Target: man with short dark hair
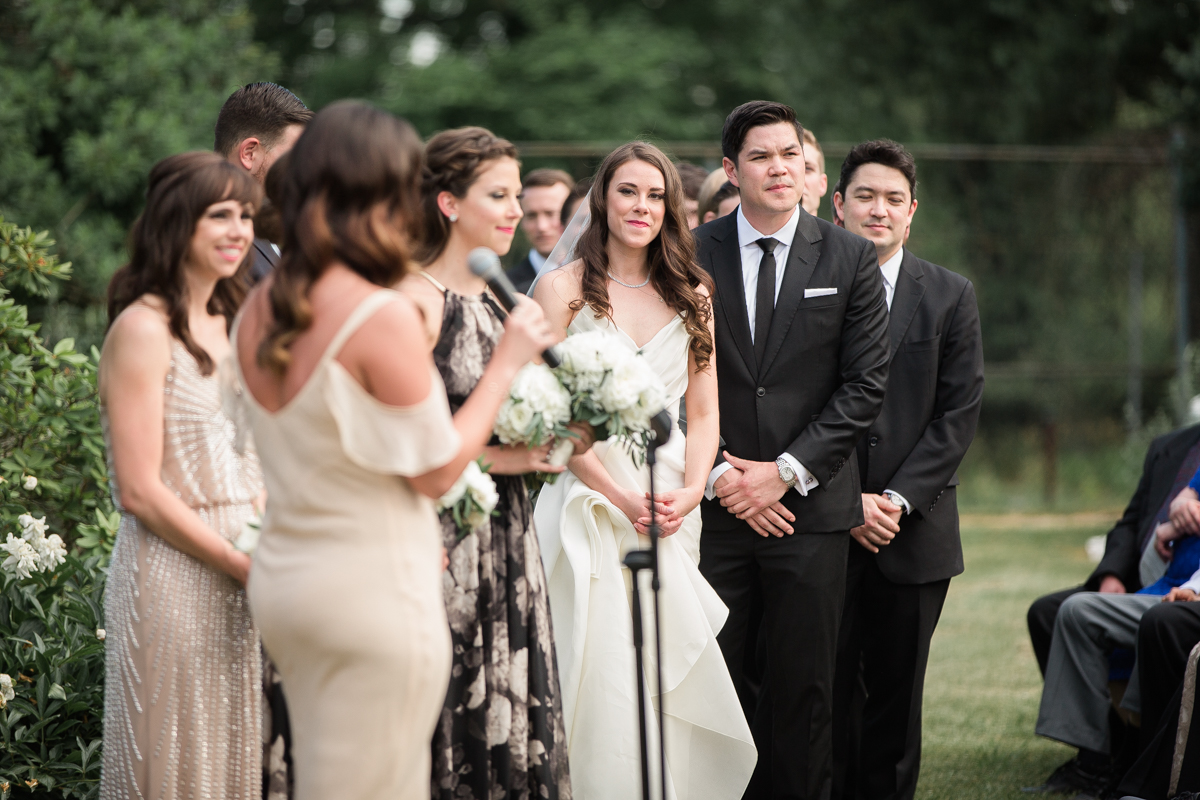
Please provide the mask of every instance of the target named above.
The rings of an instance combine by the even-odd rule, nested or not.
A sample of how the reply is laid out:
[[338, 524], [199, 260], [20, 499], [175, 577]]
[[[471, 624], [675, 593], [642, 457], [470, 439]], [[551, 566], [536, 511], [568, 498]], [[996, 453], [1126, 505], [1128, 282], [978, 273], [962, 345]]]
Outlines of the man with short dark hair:
[[556, 169], [535, 169], [523, 178], [520, 200], [523, 216], [520, 223], [522, 230], [533, 246], [524, 258], [506, 272], [517, 291], [527, 293], [546, 259], [550, 254], [562, 233], [563, 227], [560, 217], [563, 205], [575, 185], [574, 179], [566, 172]]
[[[238, 89], [224, 103], [216, 121], [214, 150], [231, 162], [243, 168], [260, 183], [264, 183], [268, 171], [276, 161], [290, 150], [314, 114], [292, 92], [272, 82], [257, 82]], [[254, 281], [261, 280], [273, 268], [279, 257], [278, 248], [266, 238], [256, 237], [254, 243], [256, 251], [251, 273]]]
[[[791, 108], [775, 102], [755, 101], [740, 106], [727, 117], [722, 137], [723, 165], [728, 180], [740, 189], [740, 210], [697, 229], [697, 261], [714, 279], [715, 358], [723, 445], [710, 476], [702, 504], [701, 571], [730, 611], [717, 639], [751, 726], [760, 757], [745, 798], [815, 800], [830, 797], [834, 664], [851, 529], [864, 523], [855, 445], [880, 411], [887, 379], [887, 308], [874, 245], [800, 209], [804, 181], [803, 129]], [[746, 667], [746, 650], [756, 648], [754, 609], [761, 609], [765, 677], [757, 693]]]
[[689, 229], [693, 230], [700, 225], [698, 210], [700, 191], [710, 172], [690, 162], [677, 162], [676, 166], [681, 179], [684, 195], [684, 205]]
[[[956, 499], [957, 469], [974, 436], [982, 402], [984, 378], [980, 322], [974, 288], [967, 278], [916, 257], [902, 245], [916, 210], [916, 164], [906, 149], [887, 139], [856, 145], [845, 158], [832, 199], [842, 226], [874, 243], [889, 310], [890, 369], [882, 410], [856, 448], [864, 523], [852, 530], [834, 695], [835, 764], [834, 797], [849, 800], [912, 800], [919, 773], [923, 685], [931, 639], [952, 577], [964, 571]], [[865, 691], [865, 707], [853, 697], [861, 686]]]

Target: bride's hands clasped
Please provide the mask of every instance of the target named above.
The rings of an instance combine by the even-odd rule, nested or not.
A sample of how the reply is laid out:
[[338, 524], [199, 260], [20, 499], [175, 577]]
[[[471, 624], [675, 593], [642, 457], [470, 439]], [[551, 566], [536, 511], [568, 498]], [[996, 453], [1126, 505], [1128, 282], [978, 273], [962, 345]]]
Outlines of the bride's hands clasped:
[[[695, 489], [684, 487], [673, 491], [657, 493], [655, 509], [656, 521], [659, 527], [660, 536], [664, 538], [677, 532], [685, 519], [699, 504], [703, 496], [703, 488]], [[631, 518], [637, 531], [645, 535], [649, 534], [650, 519], [649, 514], [649, 492], [640, 498], [640, 506], [643, 512], [637, 519]]]

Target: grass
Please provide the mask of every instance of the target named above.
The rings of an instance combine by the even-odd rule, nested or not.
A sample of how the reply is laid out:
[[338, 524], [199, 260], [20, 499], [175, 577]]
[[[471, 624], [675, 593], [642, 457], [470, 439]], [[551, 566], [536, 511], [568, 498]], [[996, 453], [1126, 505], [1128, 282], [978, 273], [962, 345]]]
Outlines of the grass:
[[1053, 768], [1074, 754], [1071, 748], [1036, 737], [1033, 733], [1042, 683], [1026, 630], [1025, 615], [1030, 603], [1041, 594], [1080, 583], [1092, 571], [1083, 549], [1087, 537], [1104, 533], [1107, 527], [1064, 518], [1059, 522], [1043, 518], [1027, 525], [973, 521], [963, 527], [966, 573], [952, 581], [945, 608], [933, 640], [925, 690], [922, 770], [917, 795], [918, 800], [959, 800], [966, 798], [1029, 800], [1019, 787], [1041, 783]]

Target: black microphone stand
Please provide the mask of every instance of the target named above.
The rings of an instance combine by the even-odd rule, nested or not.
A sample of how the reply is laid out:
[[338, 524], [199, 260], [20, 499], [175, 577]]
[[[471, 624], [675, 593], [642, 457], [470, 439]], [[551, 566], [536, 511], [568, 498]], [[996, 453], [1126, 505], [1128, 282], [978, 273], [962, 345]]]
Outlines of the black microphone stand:
[[627, 553], [623, 562], [632, 574], [631, 604], [635, 655], [635, 684], [638, 690], [638, 707], [641, 753], [642, 791], [643, 800], [651, 800], [650, 787], [648, 725], [646, 711], [646, 690], [649, 686], [643, 686], [644, 667], [643, 650], [644, 637], [639, 580], [640, 570], [651, 569], [654, 615], [654, 627], [656, 662], [656, 678], [659, 695], [658, 714], [661, 800], [667, 800], [667, 776], [665, 758], [665, 738], [661, 630], [660, 624], [658, 550], [659, 529], [655, 509], [654, 469], [656, 462], [656, 450], [669, 437], [669, 428], [667, 436], [660, 436], [657, 431], [647, 446], [646, 461], [649, 468], [650, 520], [649, 528], [650, 548], [633, 550]]

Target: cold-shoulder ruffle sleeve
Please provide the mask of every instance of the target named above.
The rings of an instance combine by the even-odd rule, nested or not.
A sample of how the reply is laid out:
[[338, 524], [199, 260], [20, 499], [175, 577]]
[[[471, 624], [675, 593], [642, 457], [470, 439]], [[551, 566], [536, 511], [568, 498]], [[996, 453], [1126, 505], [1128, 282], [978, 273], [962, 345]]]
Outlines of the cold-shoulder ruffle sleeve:
[[448, 463], [457, 455], [462, 443], [453, 423], [443, 383], [436, 371], [432, 370], [432, 386], [428, 396], [416, 405], [400, 407], [386, 405], [370, 395], [335, 361], [331, 361], [325, 387], [325, 400], [338, 428], [341, 445], [348, 458], [360, 467], [374, 472], [412, 477], [424, 474]]

